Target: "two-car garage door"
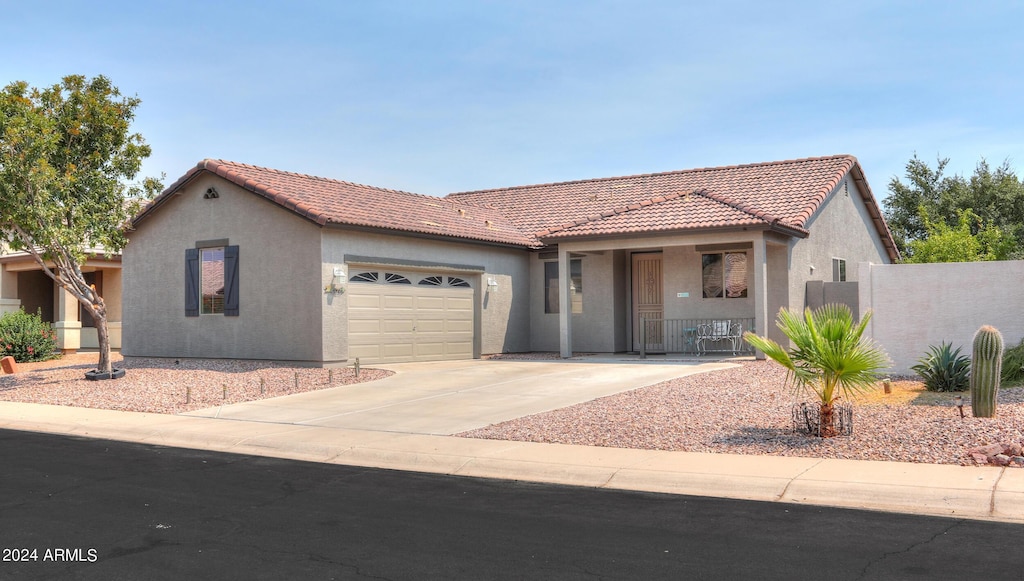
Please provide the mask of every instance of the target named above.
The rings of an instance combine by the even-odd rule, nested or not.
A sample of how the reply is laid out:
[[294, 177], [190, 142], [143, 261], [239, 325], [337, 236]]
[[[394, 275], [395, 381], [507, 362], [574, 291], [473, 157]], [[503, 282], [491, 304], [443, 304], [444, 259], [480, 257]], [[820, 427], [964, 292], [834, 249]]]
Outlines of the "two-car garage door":
[[474, 352], [474, 291], [467, 279], [456, 275], [350, 268], [348, 295], [349, 344], [350, 358], [359, 358], [362, 363], [373, 363], [465, 359], [473, 358]]

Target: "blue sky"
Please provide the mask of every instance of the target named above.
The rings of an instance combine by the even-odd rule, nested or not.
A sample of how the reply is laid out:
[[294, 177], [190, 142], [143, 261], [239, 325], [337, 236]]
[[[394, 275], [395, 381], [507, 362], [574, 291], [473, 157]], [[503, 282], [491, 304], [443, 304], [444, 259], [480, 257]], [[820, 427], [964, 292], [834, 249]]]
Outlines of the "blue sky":
[[204, 158], [218, 158], [432, 195], [477, 189], [846, 153], [857, 155], [879, 200], [913, 154], [933, 163], [937, 156], [950, 157], [949, 173], [970, 174], [983, 156], [995, 165], [1006, 159], [1024, 176], [1024, 34], [1024, 2], [909, 2], [862, 0], [858, 2], [670, 1], [417, 1], [161, 2], [29, 2], [2, 0], [0, 83], [23, 79], [36, 86], [53, 84], [66, 74], [107, 75], [124, 93], [142, 98], [134, 126], [154, 149], [143, 174], [167, 174], [167, 185]]

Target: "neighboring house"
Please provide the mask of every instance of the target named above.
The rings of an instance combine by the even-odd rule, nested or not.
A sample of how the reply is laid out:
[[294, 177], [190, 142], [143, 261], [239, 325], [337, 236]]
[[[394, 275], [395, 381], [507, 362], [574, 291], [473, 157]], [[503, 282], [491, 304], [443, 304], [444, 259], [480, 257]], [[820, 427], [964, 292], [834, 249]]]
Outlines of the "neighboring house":
[[[0, 313], [22, 309], [30, 313], [39, 313], [44, 321], [53, 324], [57, 337], [58, 348], [67, 353], [72, 353], [80, 349], [98, 349], [97, 333], [93, 319], [73, 295], [59, 287], [40, 267], [28, 252], [12, 252], [0, 246]], [[95, 250], [82, 266], [86, 281], [96, 286], [107, 307], [110, 342], [113, 349], [121, 349], [121, 258], [119, 254], [107, 255], [101, 250]]]
[[[201, 161], [135, 217], [124, 254], [124, 355], [141, 356], [276, 359], [328, 364], [360, 360], [366, 363], [479, 357], [483, 354], [526, 351], [619, 352], [639, 350], [642, 335], [648, 348], [672, 350], [670, 336], [692, 342], [693, 324], [724, 319], [781, 339], [773, 321], [780, 307], [801, 309], [810, 301], [808, 281], [855, 280], [859, 262], [888, 263], [898, 258], [896, 247], [855, 157], [839, 156], [456, 193], [437, 198], [218, 160]], [[669, 327], [670, 320], [681, 320], [686, 328]]]

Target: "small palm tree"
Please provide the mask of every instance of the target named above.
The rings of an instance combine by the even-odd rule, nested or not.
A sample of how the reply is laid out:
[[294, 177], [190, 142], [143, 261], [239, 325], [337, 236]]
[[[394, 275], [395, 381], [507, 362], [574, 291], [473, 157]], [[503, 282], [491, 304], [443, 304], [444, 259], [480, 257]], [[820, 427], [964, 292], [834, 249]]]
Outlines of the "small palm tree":
[[871, 315], [868, 311], [859, 324], [855, 324], [852, 313], [846, 305], [827, 304], [815, 310], [805, 309], [802, 319], [799, 314], [782, 308], [778, 315], [777, 326], [792, 341], [793, 349], [788, 352], [773, 340], [748, 332], [743, 335], [745, 341], [788, 369], [787, 380], [797, 392], [810, 391], [816, 395], [820, 404], [820, 435], [827, 438], [836, 435], [833, 416], [833, 405], [840, 396], [850, 396], [867, 391], [874, 387], [889, 364], [887, 354], [862, 336]]

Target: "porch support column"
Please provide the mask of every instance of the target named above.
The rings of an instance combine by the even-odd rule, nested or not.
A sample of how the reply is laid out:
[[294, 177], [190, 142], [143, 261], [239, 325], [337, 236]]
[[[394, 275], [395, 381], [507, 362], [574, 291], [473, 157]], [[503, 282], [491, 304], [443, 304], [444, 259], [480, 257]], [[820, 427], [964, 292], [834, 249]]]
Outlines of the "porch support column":
[[[768, 312], [767, 269], [766, 242], [763, 236], [753, 241], [753, 286], [755, 325], [755, 333], [760, 336], [767, 336]], [[765, 353], [755, 349], [755, 358], [760, 359], [765, 359]]]
[[81, 348], [81, 333], [82, 325], [78, 317], [79, 312], [77, 299], [70, 293], [54, 283], [54, 289], [58, 296], [54, 327], [57, 335], [57, 346], [64, 354], [74, 354]]
[[570, 294], [570, 259], [568, 251], [560, 247], [558, 253], [558, 269], [559, 273], [558, 284], [559, 310], [560, 350], [561, 357], [566, 358], [572, 357], [571, 303]]

